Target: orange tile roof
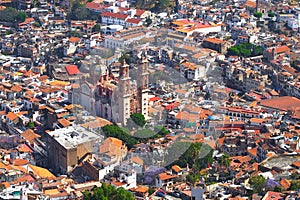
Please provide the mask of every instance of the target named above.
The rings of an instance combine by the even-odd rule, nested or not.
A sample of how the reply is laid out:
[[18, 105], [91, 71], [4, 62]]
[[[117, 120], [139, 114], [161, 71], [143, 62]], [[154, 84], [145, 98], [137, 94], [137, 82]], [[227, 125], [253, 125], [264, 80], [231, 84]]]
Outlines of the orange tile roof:
[[58, 122], [64, 127], [70, 126], [71, 124], [71, 122], [66, 119], [62, 118], [63, 119], [58, 119]]
[[29, 164], [28, 166], [31, 168], [34, 174], [41, 178], [56, 178], [49, 170], [41, 167], [36, 166]]
[[118, 157], [122, 156], [123, 152], [122, 147], [123, 146], [122, 141], [116, 138], [111, 137], [107, 137], [109, 138], [106, 138], [102, 144], [101, 144], [99, 152], [100, 154], [104, 153], [102, 154], [114, 155]]
[[281, 97], [278, 97], [270, 99], [262, 100], [260, 101], [260, 105], [266, 107], [267, 107], [284, 111], [293, 110], [297, 110], [297, 108], [300, 108], [300, 101], [298, 98], [289, 96], [285, 96]]
[[265, 200], [278, 200], [283, 199], [282, 194], [282, 193], [270, 191], [268, 191], [263, 198]]
[[223, 138], [218, 138], [217, 141], [218, 145], [221, 146], [224, 144], [225, 138], [226, 137], [221, 137]]
[[76, 43], [80, 41], [80, 38], [78, 37], [70, 37], [69, 40], [71, 43]]
[[22, 91], [22, 87], [18, 86], [19, 85], [15, 85], [10, 89], [15, 92], [18, 92]]
[[166, 173], [160, 173], [162, 174], [158, 174], [159, 178], [163, 181], [171, 179], [176, 177], [178, 177], [174, 175], [170, 175]]
[[10, 183], [8, 182], [3, 182], [0, 184], [2, 184], [6, 187], [4, 188], [9, 188], [10, 187]]
[[265, 119], [257, 118], [251, 118], [250, 121], [252, 123], [261, 123], [265, 122]]
[[86, 128], [92, 128], [90, 129], [96, 128], [100, 128], [107, 125], [111, 125], [113, 123], [103, 118], [97, 117], [97, 119], [92, 121], [90, 121], [86, 123], [81, 125], [82, 126]]
[[29, 163], [29, 161], [24, 159], [16, 159], [13, 161], [13, 165], [16, 166], [21, 166], [25, 165]]
[[22, 133], [21, 134], [24, 139], [28, 141], [32, 141], [37, 138], [40, 138], [41, 136], [37, 134], [31, 129], [28, 129]]
[[33, 152], [28, 145], [24, 144], [20, 144], [19, 146], [18, 144], [18, 151], [21, 152], [32, 153]]
[[2, 162], [0, 162], [0, 169], [4, 169], [9, 170], [11, 169], [11, 166], [9, 165], [7, 165]]
[[15, 113], [11, 112], [10, 111], [7, 115], [7, 118], [12, 121], [16, 120], [18, 117]]
[[248, 149], [248, 151], [247, 152], [252, 155], [256, 157], [257, 155], [257, 148], [251, 148], [253, 149]]
[[290, 48], [288, 46], [284, 45], [285, 46], [282, 46], [275, 48], [275, 53], [281, 53], [285, 52], [290, 51]]
[[247, 0], [245, 4], [245, 6], [253, 8], [257, 7], [256, 6], [256, 2], [255, 1]]
[[148, 192], [148, 189], [150, 188], [143, 186], [138, 186], [135, 190], [135, 192], [144, 193]]
[[290, 188], [291, 182], [290, 181], [286, 179], [283, 179], [279, 182], [282, 187], [286, 190]]
[[203, 41], [207, 42], [217, 44], [225, 43], [225, 41], [217, 38], [207, 38]]
[[195, 70], [197, 68], [195, 64], [190, 62], [186, 62], [182, 64], [185, 68], [192, 70]]
[[112, 181], [112, 184], [118, 187], [126, 184], [127, 183], [116, 181]]
[[182, 171], [182, 167], [181, 169], [178, 165], [173, 165], [172, 167], [172, 171], [173, 170], [178, 173], [178, 172]]
[[295, 161], [291, 164], [294, 166], [300, 168], [300, 162], [299, 161]]
[[129, 159], [135, 163], [140, 164], [138, 165], [143, 165], [143, 163], [144, 163], [142, 159], [138, 157], [131, 157], [133, 158]]

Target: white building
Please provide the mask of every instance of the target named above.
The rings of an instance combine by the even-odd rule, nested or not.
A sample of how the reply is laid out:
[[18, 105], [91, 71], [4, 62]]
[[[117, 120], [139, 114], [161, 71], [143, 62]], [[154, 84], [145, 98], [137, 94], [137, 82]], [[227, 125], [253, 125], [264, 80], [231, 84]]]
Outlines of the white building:
[[298, 29], [299, 28], [300, 20], [300, 14], [297, 14], [299, 15], [294, 18], [289, 18], [287, 22], [288, 22], [288, 27], [292, 29]]
[[118, 13], [104, 12], [101, 15], [103, 25], [104, 24], [115, 25], [119, 25], [126, 26], [126, 19], [130, 18], [129, 17], [129, 15], [125, 14]]

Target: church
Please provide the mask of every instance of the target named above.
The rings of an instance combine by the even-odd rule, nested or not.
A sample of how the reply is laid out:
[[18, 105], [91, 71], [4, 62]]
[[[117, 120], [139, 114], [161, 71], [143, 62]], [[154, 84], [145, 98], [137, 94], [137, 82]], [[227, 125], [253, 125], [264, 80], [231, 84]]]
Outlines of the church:
[[[148, 84], [149, 80], [148, 65], [149, 64], [145, 54], [142, 54], [139, 59], [136, 66], [137, 68], [136, 78], [135, 80], [130, 77], [130, 66], [125, 61], [122, 63], [118, 63], [118, 76], [115, 75], [110, 68], [103, 66], [97, 71], [101, 72], [97, 74], [98, 80], [94, 78], [87, 80], [87, 78], [83, 78], [78, 82], [79, 87], [70, 91], [69, 100], [71, 102], [82, 106], [90, 113], [118, 124], [118, 125], [125, 126], [130, 115], [134, 113], [142, 113], [147, 120], [148, 116]], [[92, 72], [91, 76], [96, 76]]]

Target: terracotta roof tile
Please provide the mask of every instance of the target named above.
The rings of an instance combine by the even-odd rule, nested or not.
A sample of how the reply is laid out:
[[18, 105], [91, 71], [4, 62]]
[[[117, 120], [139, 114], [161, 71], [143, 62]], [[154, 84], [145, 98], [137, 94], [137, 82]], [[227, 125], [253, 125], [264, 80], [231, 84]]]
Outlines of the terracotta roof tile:
[[138, 186], [135, 190], [135, 192], [141, 193], [145, 193], [149, 191], [147, 190], [150, 188], [143, 186]]
[[58, 119], [58, 122], [64, 127], [70, 126], [71, 124], [71, 122], [66, 119], [62, 118], [63, 119]]
[[77, 66], [75, 65], [68, 65], [64, 68], [66, 68], [67, 72], [69, 75], [73, 75], [80, 74], [80, 72]]
[[207, 42], [217, 44], [225, 43], [226, 41], [216, 38], [207, 38], [203, 41]]
[[172, 171], [173, 170], [178, 173], [178, 172], [182, 171], [182, 167], [181, 169], [178, 165], [173, 165], [172, 167]]
[[251, 148], [253, 149], [248, 149], [248, 151], [247, 152], [255, 157], [257, 157], [257, 148]]
[[80, 38], [78, 37], [70, 37], [69, 40], [71, 43], [76, 43], [80, 41]]
[[282, 179], [280, 182], [280, 185], [286, 190], [290, 188], [291, 182], [290, 181], [286, 179]]
[[27, 130], [22, 133], [21, 132], [22, 137], [28, 141], [32, 141], [37, 138], [40, 138], [41, 136], [37, 134], [31, 129], [27, 129]]
[[14, 114], [16, 113], [10, 112], [7, 114], [7, 118], [12, 121], [16, 120], [18, 117], [18, 115]]
[[144, 163], [142, 159], [138, 157], [131, 157], [133, 158], [129, 159], [135, 163], [140, 164], [138, 165], [143, 165], [143, 163]]
[[28, 166], [31, 168], [34, 174], [41, 178], [49, 178], [47, 179], [51, 178], [54, 179], [52, 178], [56, 178], [49, 170], [41, 167], [36, 166], [29, 164]]
[[13, 161], [13, 165], [16, 166], [21, 166], [25, 165], [29, 163], [29, 161], [24, 159], [16, 159]]
[[163, 181], [171, 179], [176, 177], [178, 177], [174, 175], [170, 175], [166, 173], [160, 173], [162, 174], [158, 174], [159, 178]]
[[293, 110], [297, 110], [297, 108], [300, 108], [300, 101], [298, 98], [289, 96], [284, 96], [282, 97], [278, 97], [270, 99], [262, 100], [260, 102], [261, 106], [272, 108], [284, 111]]
[[129, 15], [118, 13], [104, 12], [100, 15], [103, 17], [109, 17], [114, 18], [121, 19], [125, 20], [128, 16]]

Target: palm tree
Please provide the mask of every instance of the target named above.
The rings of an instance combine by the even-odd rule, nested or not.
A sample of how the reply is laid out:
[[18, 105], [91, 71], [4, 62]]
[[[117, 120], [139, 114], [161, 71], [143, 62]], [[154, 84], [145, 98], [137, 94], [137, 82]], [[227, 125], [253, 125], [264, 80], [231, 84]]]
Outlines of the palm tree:
[[220, 163], [221, 166], [225, 167], [229, 167], [230, 165], [230, 161], [231, 163], [230, 158], [231, 157], [227, 154], [224, 154], [221, 158]]

